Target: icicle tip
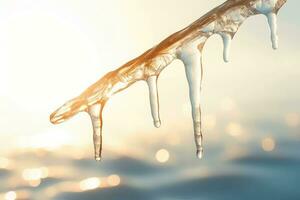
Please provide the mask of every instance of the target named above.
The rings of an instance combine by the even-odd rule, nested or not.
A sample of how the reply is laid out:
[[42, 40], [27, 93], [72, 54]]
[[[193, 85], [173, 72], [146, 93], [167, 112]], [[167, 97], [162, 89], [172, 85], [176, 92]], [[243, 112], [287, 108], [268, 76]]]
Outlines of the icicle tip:
[[96, 156], [95, 159], [95, 161], [100, 162], [101, 161], [101, 157]]
[[201, 147], [198, 151], [197, 149], [197, 153], [196, 153], [198, 158], [201, 159], [203, 158], [203, 148]]
[[161, 123], [160, 119], [159, 121], [154, 121], [154, 125], [156, 128], [160, 128], [161, 124]]

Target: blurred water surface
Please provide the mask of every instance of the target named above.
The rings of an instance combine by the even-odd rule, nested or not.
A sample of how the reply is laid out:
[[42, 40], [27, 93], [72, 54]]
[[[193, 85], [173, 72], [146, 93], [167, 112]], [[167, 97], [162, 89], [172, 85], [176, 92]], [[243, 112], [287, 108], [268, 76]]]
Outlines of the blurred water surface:
[[[223, 142], [210, 139], [206, 143], [210, 143], [205, 150], [205, 156], [203, 160], [198, 160], [194, 154], [194, 146], [189, 144], [190, 140], [182, 138], [175, 143], [168, 143], [163, 138], [158, 138], [154, 146], [142, 141], [145, 151], [141, 150], [138, 154], [106, 150], [103, 161], [99, 163], [93, 160], [91, 152], [85, 149], [79, 150], [75, 147], [69, 146], [64, 146], [54, 150], [39, 148], [28, 148], [15, 151], [0, 159], [1, 197], [8, 200], [19, 199], [90, 200], [94, 199], [113, 200], [135, 200], [146, 199], [153, 200], [186, 199], [190, 200], [199, 199], [215, 200], [222, 199], [299, 199], [300, 193], [298, 188], [300, 176], [300, 139], [296, 134], [299, 130], [299, 125], [291, 127], [287, 124], [282, 124], [283, 128], [277, 134], [259, 136], [255, 134], [247, 137], [247, 141], [239, 140], [245, 133], [232, 136], [225, 132], [223, 137], [231, 137], [231, 141]], [[255, 123], [263, 127], [268, 127], [268, 123], [263, 121]], [[157, 153], [162, 150], [166, 153]]]

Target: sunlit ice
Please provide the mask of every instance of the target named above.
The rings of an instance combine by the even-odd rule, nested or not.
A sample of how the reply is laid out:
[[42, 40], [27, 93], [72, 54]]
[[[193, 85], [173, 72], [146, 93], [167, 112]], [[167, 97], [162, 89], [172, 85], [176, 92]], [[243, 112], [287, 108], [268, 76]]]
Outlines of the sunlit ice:
[[[196, 156], [201, 159], [203, 156], [203, 141], [201, 111], [201, 95], [203, 72], [204, 72], [202, 63], [203, 57], [203, 48], [208, 39], [213, 35], [218, 35], [222, 38], [223, 44], [223, 60], [229, 63], [229, 54], [233, 38], [244, 21], [249, 18], [256, 15], [264, 15], [267, 19], [270, 32], [270, 36], [273, 49], [278, 49], [277, 20], [277, 16], [278, 12], [287, 1], [285, 0], [270, 0], [266, 1], [256, 0], [248, 0], [232, 1], [230, 0], [225, 2], [180, 31], [173, 34], [149, 50], [113, 71], [109, 72], [100, 79], [85, 90], [80, 95], [69, 101], [55, 111], [50, 116], [50, 121], [55, 124], [63, 122], [78, 113], [83, 112], [87, 112], [90, 116], [93, 128], [94, 157], [96, 161], [100, 161], [102, 156], [102, 148], [103, 140], [102, 136], [103, 128], [103, 110], [107, 102], [113, 95], [122, 91], [139, 81], [145, 81], [148, 85], [150, 105], [154, 126], [158, 128], [161, 126], [160, 111], [157, 81], [160, 73], [176, 59], [181, 60], [185, 68], [185, 73], [189, 87], [190, 104], [191, 106], [194, 131], [194, 138], [196, 146]], [[232, 135], [238, 135], [242, 131], [238, 124], [229, 124], [229, 133]]]
[[50, 128], [40, 133], [39, 133], [28, 136], [30, 137], [23, 138], [19, 140], [17, 145], [21, 148], [26, 148], [52, 150], [56, 150], [64, 146], [71, 145], [69, 144], [74, 144], [74, 140], [71, 133], [63, 129], [59, 128]]
[[91, 159], [93, 141], [89, 116], [85, 112], [77, 115], [66, 123], [54, 126], [48, 120], [48, 114], [67, 100], [73, 98], [103, 75], [157, 43], [170, 34], [181, 29], [224, 1], [207, 1], [199, 0], [177, 1], [139, 0], [121, 1], [115, 0], [107, 2], [97, 1], [51, 1], [43, 0], [38, 2], [0, 1], [0, 36], [1, 92], [0, 103], [1, 117], [0, 199], [88, 199], [93, 195], [108, 199], [170, 199], [181, 199], [188, 196], [192, 198], [218, 200], [215, 194], [222, 199], [261, 199], [264, 193], [271, 199], [282, 198], [298, 199], [299, 194], [296, 188], [299, 183], [298, 163], [299, 137], [298, 83], [299, 65], [297, 40], [300, 26], [297, 11], [299, 1], [290, 1], [278, 14], [280, 41], [278, 51], [271, 51], [269, 38], [271, 34], [265, 14], [250, 18], [241, 26], [232, 43], [229, 63], [223, 63], [222, 55], [228, 61], [228, 48], [223, 52], [223, 37], [228, 45], [228, 38], [215, 35], [206, 41], [203, 53], [204, 76], [201, 94], [202, 122], [204, 141], [204, 158], [201, 162], [195, 158], [195, 151], [188, 84], [185, 79], [185, 70], [181, 61], [175, 60], [159, 77], [157, 84], [160, 102], [160, 120], [157, 120], [155, 101], [152, 115], [149, 103], [149, 89], [153, 92], [153, 80], [134, 84], [124, 92], [116, 95], [108, 94], [110, 101], [105, 104], [103, 134], [103, 163], [99, 165]]

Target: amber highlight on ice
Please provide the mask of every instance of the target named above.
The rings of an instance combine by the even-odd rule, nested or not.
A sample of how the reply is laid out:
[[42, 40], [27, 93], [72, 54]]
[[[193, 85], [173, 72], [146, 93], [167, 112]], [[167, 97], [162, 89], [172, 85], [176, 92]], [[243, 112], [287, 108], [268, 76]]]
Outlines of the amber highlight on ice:
[[149, 87], [149, 94], [152, 117], [156, 127], [160, 126], [161, 122], [159, 114], [159, 103], [157, 85], [157, 80], [162, 70], [176, 59], [180, 59], [184, 63], [189, 88], [195, 139], [197, 156], [201, 158], [203, 154], [203, 139], [201, 125], [201, 117], [200, 94], [203, 70], [202, 65], [202, 50], [208, 38], [216, 33], [223, 39], [224, 49], [223, 57], [225, 62], [229, 62], [229, 52], [232, 39], [242, 24], [248, 17], [259, 14], [262, 14], [266, 16], [270, 28], [272, 45], [274, 49], [278, 49], [277, 22], [277, 14], [280, 8], [285, 4], [287, 0], [228, 0], [182, 30], [173, 34], [154, 47], [150, 49], [140, 56], [130, 61], [119, 68], [107, 74], [97, 82], [91, 86], [79, 96], [67, 102], [50, 116], [50, 121], [55, 124], [63, 122], [78, 113], [84, 111], [90, 115], [93, 126], [93, 134], [95, 157], [96, 160], [101, 160], [102, 144], [102, 111], [107, 101], [113, 95], [125, 89], [134, 83], [141, 80], [146, 82]]

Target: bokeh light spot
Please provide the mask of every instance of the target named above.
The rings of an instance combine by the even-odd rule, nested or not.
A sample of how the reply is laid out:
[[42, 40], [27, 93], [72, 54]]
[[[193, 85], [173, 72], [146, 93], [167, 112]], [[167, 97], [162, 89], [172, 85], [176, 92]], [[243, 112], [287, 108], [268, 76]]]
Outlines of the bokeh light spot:
[[40, 185], [41, 181], [41, 179], [36, 179], [38, 180], [29, 180], [28, 182], [31, 187], [38, 187]]
[[110, 175], [107, 179], [108, 184], [111, 186], [118, 186], [120, 184], [121, 180], [119, 176], [117, 175]]
[[5, 196], [5, 200], [14, 200], [18, 197], [17, 196], [16, 192], [12, 191], [10, 191], [6, 193]]
[[226, 128], [227, 133], [230, 135], [235, 137], [241, 135], [243, 132], [243, 130], [240, 124], [233, 122], [232, 122], [228, 124]]
[[261, 145], [263, 150], [267, 152], [270, 152], [274, 150], [276, 146], [276, 143], [274, 139], [270, 137], [266, 137], [268, 138], [264, 138], [262, 141]]
[[37, 180], [48, 177], [48, 168], [44, 167], [39, 168], [25, 169], [24, 168], [22, 175], [23, 179], [29, 181], [33, 180]]
[[161, 150], [157, 151], [156, 156], [155, 156], [158, 162], [163, 163], [167, 162], [169, 160], [170, 156], [169, 152], [165, 149], [159, 149]]

